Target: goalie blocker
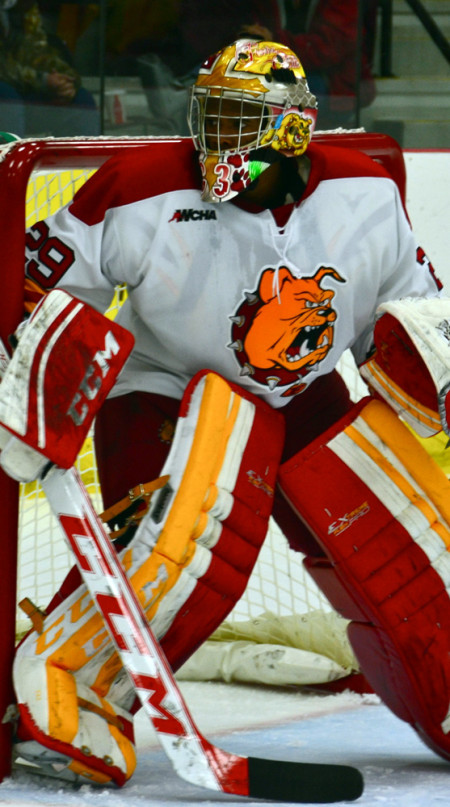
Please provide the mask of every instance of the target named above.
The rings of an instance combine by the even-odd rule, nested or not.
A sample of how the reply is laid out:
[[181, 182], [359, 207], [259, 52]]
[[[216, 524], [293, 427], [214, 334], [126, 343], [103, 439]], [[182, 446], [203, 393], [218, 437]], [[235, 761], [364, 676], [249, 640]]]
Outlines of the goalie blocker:
[[73, 465], [85, 439], [96, 413], [110, 391], [134, 344], [134, 337], [128, 331], [62, 290], [53, 290], [42, 299], [30, 318], [21, 328], [21, 336], [12, 358], [7, 367], [0, 389], [0, 431], [1, 465], [10, 476], [21, 482], [34, 481], [51, 462], [65, 469]]
[[375, 691], [399, 718], [409, 723], [435, 752], [450, 761], [450, 482], [390, 407], [380, 401], [366, 398], [322, 437], [280, 467], [279, 489], [315, 538], [317, 549], [305, 561], [306, 567], [339, 613], [350, 620], [349, 637], [363, 672]]

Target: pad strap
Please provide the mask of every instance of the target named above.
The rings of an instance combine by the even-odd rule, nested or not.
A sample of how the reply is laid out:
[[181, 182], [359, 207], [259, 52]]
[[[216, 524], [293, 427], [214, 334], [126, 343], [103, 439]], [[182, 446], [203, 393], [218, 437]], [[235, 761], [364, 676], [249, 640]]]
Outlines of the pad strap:
[[128, 495], [101, 513], [99, 517], [110, 531], [110, 538], [115, 542], [120, 540], [120, 547], [125, 546], [133, 536], [141, 520], [147, 513], [152, 495], [166, 485], [170, 477], [166, 475], [150, 482], [140, 484], [129, 490]]

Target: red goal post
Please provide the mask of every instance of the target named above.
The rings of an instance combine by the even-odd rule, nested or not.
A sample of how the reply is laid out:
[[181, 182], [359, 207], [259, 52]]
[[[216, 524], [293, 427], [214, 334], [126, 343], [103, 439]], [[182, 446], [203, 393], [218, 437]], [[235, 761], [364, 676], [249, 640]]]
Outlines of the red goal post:
[[[172, 138], [145, 137], [141, 138], [77, 138], [25, 140], [9, 143], [0, 148], [0, 223], [4, 277], [2, 315], [0, 319], [0, 337], [5, 345], [23, 317], [23, 264], [27, 199], [30, 177], [37, 175], [51, 175], [53, 171], [70, 170], [95, 170], [111, 156], [122, 153], [130, 149], [149, 147], [154, 148]], [[2, 582], [0, 588], [0, 612], [3, 624], [0, 636], [0, 719], [14, 700], [11, 679], [11, 671], [15, 641], [17, 560], [19, 504], [19, 486], [0, 470], [0, 500], [2, 504], [3, 541], [2, 546]], [[402, 152], [396, 141], [386, 135], [339, 131], [334, 133], [316, 133], [314, 139], [361, 150], [384, 164], [396, 181], [404, 199], [406, 179]], [[1, 722], [0, 727], [0, 781], [11, 772], [11, 723]]]
[[[49, 139], [11, 142], [0, 149], [0, 228], [2, 232], [3, 298], [2, 313], [0, 319], [0, 337], [5, 345], [23, 317], [23, 273], [25, 238], [25, 213], [28, 182], [33, 171], [65, 167], [71, 169], [91, 167], [96, 168], [112, 155], [127, 149], [148, 146], [148, 140], [108, 139], [81, 139]], [[11, 671], [15, 642], [17, 552], [19, 493], [19, 485], [0, 471], [0, 500], [2, 504], [2, 580], [0, 588], [0, 613], [2, 621], [0, 636], [0, 716], [2, 720], [14, 698], [11, 680]], [[11, 723], [0, 722], [0, 781], [11, 772]]]

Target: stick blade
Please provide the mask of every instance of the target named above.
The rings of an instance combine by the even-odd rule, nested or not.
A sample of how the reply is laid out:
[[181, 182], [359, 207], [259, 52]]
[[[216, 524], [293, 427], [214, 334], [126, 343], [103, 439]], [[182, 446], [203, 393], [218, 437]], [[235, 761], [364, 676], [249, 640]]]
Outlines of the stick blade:
[[249, 781], [249, 793], [250, 797], [300, 803], [330, 803], [340, 801], [351, 801], [360, 797], [364, 788], [363, 778], [359, 770], [350, 766], [314, 763], [301, 763], [270, 760], [248, 757]]

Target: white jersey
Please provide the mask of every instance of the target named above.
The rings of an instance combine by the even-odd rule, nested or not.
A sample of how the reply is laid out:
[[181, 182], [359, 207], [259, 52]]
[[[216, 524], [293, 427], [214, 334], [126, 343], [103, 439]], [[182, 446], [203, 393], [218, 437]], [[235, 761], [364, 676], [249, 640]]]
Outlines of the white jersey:
[[78, 193], [73, 202], [53, 216], [29, 229], [27, 237], [27, 274], [46, 289], [57, 285], [104, 312], [117, 284], [126, 283], [129, 295], [119, 314], [119, 322], [135, 335], [135, 348], [113, 390], [114, 395], [140, 390], [181, 398], [188, 381], [200, 369], [209, 368], [267, 400], [273, 407], [281, 407], [318, 377], [333, 370], [344, 350], [350, 347], [359, 364], [371, 347], [376, 308], [381, 302], [406, 297], [437, 295], [438, 288], [423, 250], [418, 249], [395, 184], [375, 162], [358, 152], [313, 144], [308, 149], [312, 169], [304, 195], [294, 206], [285, 227], [279, 227], [271, 210], [244, 209], [239, 201], [212, 205], [200, 200], [197, 157], [189, 140], [158, 143], [109, 160]]

